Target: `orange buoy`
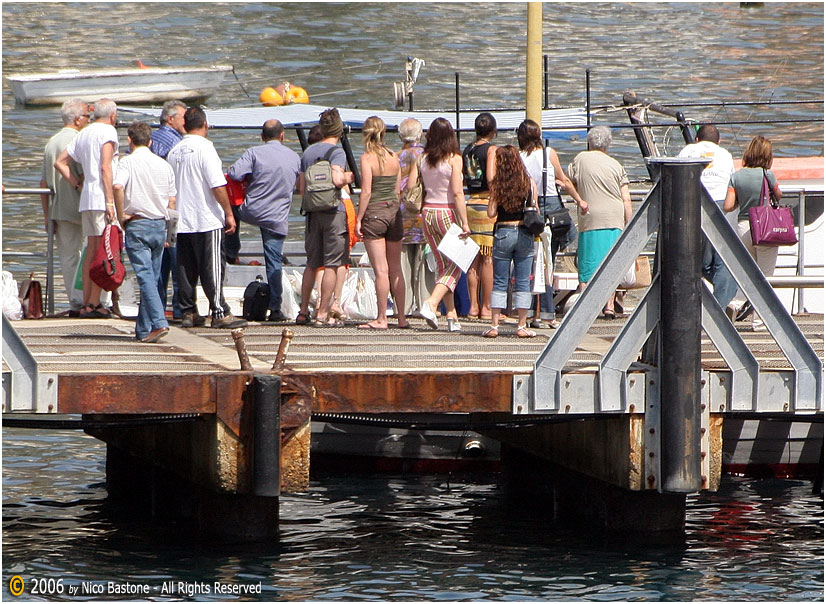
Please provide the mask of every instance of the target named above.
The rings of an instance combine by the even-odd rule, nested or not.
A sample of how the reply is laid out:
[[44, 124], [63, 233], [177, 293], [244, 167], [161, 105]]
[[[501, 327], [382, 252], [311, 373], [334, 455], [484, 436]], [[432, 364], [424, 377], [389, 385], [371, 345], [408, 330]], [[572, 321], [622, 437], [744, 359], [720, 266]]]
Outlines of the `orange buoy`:
[[266, 87], [260, 92], [259, 101], [265, 106], [277, 106], [285, 104], [284, 97], [272, 87]]
[[300, 87], [296, 86], [291, 86], [288, 90], [286, 98], [286, 103], [309, 103], [309, 98], [308, 94], [306, 90]]

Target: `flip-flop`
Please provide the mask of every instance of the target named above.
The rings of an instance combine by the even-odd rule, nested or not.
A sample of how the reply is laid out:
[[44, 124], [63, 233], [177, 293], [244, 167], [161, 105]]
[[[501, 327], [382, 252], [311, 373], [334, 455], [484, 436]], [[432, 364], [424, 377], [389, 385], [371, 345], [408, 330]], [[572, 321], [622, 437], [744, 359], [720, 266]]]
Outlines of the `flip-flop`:
[[489, 338], [493, 338], [498, 337], [499, 333], [498, 332], [498, 328], [496, 327], [491, 326], [482, 333], [483, 337]]
[[603, 309], [603, 313], [602, 313], [604, 318], [609, 320], [613, 320], [617, 317], [614, 311], [609, 309]]
[[366, 324], [361, 324], [357, 327], [358, 329], [367, 330], [385, 330], [389, 328], [387, 327], [382, 327], [376, 326], [370, 323], [364, 323]]

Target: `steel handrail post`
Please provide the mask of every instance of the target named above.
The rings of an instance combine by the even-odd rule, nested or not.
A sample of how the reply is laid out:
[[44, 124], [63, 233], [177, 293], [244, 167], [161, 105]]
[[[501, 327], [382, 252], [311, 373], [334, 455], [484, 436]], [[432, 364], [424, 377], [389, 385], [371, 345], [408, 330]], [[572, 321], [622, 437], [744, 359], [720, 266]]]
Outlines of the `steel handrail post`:
[[660, 258], [660, 321], [659, 358], [660, 377], [662, 490], [666, 492], [693, 492], [703, 488], [701, 464], [701, 379], [702, 284], [700, 278], [702, 263], [701, 196], [704, 190], [699, 177], [709, 161], [700, 159], [678, 160], [664, 158], [657, 160], [661, 165], [662, 202], [660, 206], [659, 254]]

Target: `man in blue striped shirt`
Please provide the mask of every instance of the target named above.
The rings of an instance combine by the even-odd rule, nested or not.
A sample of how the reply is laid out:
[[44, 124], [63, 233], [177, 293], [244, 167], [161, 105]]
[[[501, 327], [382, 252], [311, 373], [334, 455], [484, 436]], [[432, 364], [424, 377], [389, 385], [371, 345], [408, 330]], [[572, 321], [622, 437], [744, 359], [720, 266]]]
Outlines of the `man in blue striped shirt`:
[[[187, 107], [183, 102], [175, 100], [165, 102], [160, 117], [161, 126], [153, 132], [151, 139], [152, 143], [150, 149], [157, 155], [165, 159], [170, 151], [182, 138], [185, 133], [184, 126], [184, 115]], [[159, 292], [164, 309], [166, 308], [167, 295], [169, 278], [171, 271], [173, 286], [172, 305], [173, 319], [180, 319], [182, 315], [178, 299], [178, 281], [176, 263], [176, 248], [164, 248], [158, 283]]]

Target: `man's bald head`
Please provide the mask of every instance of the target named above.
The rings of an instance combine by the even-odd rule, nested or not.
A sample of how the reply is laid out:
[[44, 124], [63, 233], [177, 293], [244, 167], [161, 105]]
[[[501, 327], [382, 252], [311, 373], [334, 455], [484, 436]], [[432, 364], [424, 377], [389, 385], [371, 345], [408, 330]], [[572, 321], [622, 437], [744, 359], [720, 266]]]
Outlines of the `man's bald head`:
[[284, 132], [283, 124], [278, 119], [267, 120], [263, 125], [261, 137], [264, 142], [281, 139]]

